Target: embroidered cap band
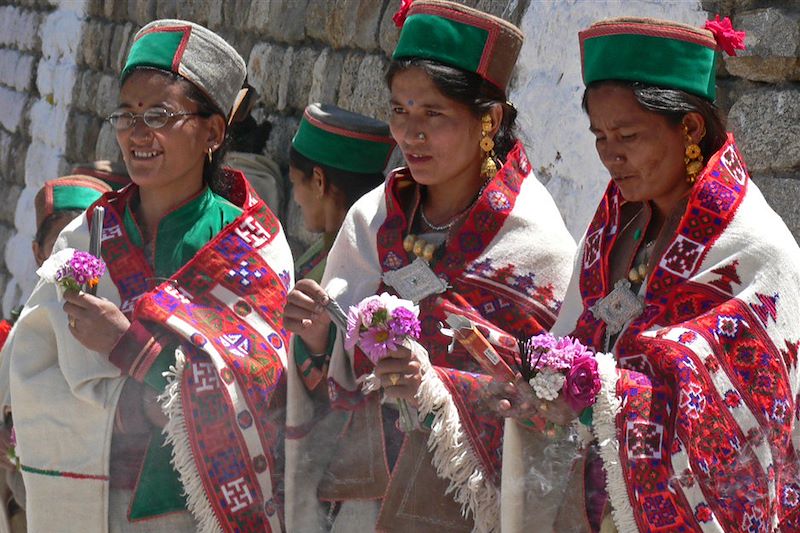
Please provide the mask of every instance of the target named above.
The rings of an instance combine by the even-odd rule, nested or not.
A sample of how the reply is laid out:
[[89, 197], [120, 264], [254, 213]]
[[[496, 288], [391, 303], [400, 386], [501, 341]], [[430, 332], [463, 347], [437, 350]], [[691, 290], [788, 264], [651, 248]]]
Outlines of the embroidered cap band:
[[151, 67], [179, 74], [202, 90], [227, 117], [231, 113], [246, 76], [245, 62], [235, 49], [218, 35], [204, 27], [194, 23], [181, 20], [164, 19], [151, 22], [138, 31], [119, 79], [124, 80], [135, 67]]
[[47, 217], [56, 212], [70, 210], [85, 210], [90, 206], [106, 192], [112, 190], [110, 186], [104, 182], [91, 176], [81, 175], [70, 175], [47, 181], [37, 193], [34, 200], [36, 215], [36, 225], [38, 229]]
[[475, 73], [505, 91], [508, 86], [523, 40], [523, 34], [516, 26], [504, 20], [456, 3], [439, 0], [417, 0], [410, 5], [392, 59], [419, 58], [428, 59]]
[[359, 173], [371, 173], [382, 172], [395, 145], [387, 124], [378, 120], [331, 105], [315, 103], [306, 107], [298, 129], [292, 141], [293, 148], [305, 157], [315, 162], [341, 170]]

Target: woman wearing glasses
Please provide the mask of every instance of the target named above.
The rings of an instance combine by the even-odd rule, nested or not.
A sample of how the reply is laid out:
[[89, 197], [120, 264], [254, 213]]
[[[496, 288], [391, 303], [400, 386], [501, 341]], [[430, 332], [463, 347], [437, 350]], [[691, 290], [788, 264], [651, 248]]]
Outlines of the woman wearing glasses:
[[[188, 21], [162, 20], [148, 24], [137, 34], [122, 73], [118, 108], [110, 117], [133, 185], [103, 196], [95, 205], [106, 209], [102, 231], [102, 256], [108, 267], [94, 295], [68, 290], [61, 300], [54, 284], [39, 282], [11, 342], [11, 391], [21, 466], [28, 491], [28, 521], [34, 531], [193, 531], [200, 530], [281, 531], [280, 497], [282, 458], [276, 456], [284, 419], [285, 334], [278, 314], [292, 281], [292, 259], [281, 226], [241, 173], [220, 168], [229, 116], [234, 115], [246, 72], [241, 56], [215, 33]], [[64, 229], [55, 248], [87, 249], [96, 211], [91, 210]]]

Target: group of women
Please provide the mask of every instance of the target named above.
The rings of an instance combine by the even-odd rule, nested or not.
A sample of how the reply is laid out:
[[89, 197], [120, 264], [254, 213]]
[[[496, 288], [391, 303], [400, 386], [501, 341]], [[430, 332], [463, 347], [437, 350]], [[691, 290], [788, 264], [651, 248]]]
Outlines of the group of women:
[[[797, 469], [800, 248], [752, 181], [714, 102], [717, 57], [741, 43], [728, 21], [709, 21], [704, 30], [666, 21], [630, 18], [598, 22], [580, 34], [585, 111], [610, 183], [578, 248], [514, 133], [515, 109], [506, 94], [524, 36], [505, 20], [448, 1], [405, 1], [395, 20], [402, 28], [387, 74], [391, 139], [379, 123], [325, 105], [308, 106], [292, 147], [290, 177], [310, 228], [330, 234], [307, 270], [318, 275], [296, 280], [283, 228], [240, 172], [221, 167], [227, 130], [245, 84], [246, 64], [229, 44], [206, 28], [181, 20], [156, 20], [138, 31], [121, 75], [119, 103], [110, 117], [133, 185], [103, 195], [102, 257], [108, 268], [94, 295], [39, 282], [3, 349], [31, 531], [776, 531], [800, 531], [800, 473]], [[596, 354], [602, 387], [592, 408], [577, 414], [561, 399], [540, 401], [524, 381], [494, 382], [442, 326], [451, 312], [476, 322], [513, 369], [518, 339], [547, 331], [576, 338]], [[419, 304], [420, 342], [396, 348], [374, 365], [359, 347], [350, 350], [328, 312], [334, 301], [345, 309], [384, 291]], [[63, 229], [54, 247], [86, 250], [95, 216], [92, 208]], [[394, 139], [407, 164], [379, 180]], [[416, 429], [398, 423], [401, 404], [414, 408]], [[547, 431], [530, 420], [547, 419]]]

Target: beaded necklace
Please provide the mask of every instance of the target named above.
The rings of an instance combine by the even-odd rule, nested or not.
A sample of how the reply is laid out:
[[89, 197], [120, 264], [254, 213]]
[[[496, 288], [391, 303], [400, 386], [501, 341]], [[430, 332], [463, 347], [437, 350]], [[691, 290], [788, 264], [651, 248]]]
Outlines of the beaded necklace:
[[[469, 205], [456, 214], [445, 225], [435, 225], [428, 220], [424, 213], [424, 208], [421, 201], [418, 210], [422, 223], [435, 232], [449, 232], [455, 224], [469, 212], [476, 204], [491, 181], [490, 176], [483, 184]], [[430, 262], [438, 246], [428, 241], [413, 234], [409, 233], [403, 240], [403, 248], [408, 252], [412, 252], [418, 257]], [[447, 244], [447, 237], [443, 242]]]

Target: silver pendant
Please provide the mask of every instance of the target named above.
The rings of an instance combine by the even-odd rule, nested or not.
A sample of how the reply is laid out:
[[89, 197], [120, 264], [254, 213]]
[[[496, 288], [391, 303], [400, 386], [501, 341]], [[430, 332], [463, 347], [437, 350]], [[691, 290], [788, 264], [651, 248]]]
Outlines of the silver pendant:
[[613, 335], [619, 333], [628, 321], [640, 315], [644, 310], [643, 298], [635, 294], [631, 289], [631, 283], [626, 279], [620, 279], [615, 285], [614, 289], [606, 296], [594, 304], [590, 309], [594, 316], [605, 323], [607, 327], [607, 335]]
[[412, 263], [396, 270], [385, 272], [382, 278], [385, 283], [394, 288], [400, 298], [410, 300], [416, 304], [429, 295], [444, 293], [448, 286], [432, 271], [426, 261], [417, 257]]

